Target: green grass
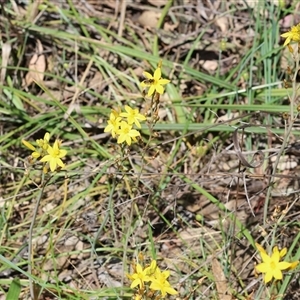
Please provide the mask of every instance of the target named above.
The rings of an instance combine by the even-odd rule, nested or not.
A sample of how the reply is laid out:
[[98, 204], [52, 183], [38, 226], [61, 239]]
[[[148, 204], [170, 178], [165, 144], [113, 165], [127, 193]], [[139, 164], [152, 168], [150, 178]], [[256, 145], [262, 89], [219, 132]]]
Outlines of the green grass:
[[[155, 258], [162, 270], [169, 269], [171, 285], [180, 292], [179, 299], [223, 299], [221, 293], [226, 292], [235, 299], [285, 299], [295, 287], [297, 269], [284, 274], [283, 281], [266, 287], [261, 276], [254, 278], [254, 264], [261, 262], [254, 243], [260, 242], [268, 251], [275, 245], [288, 248], [287, 261], [299, 260], [300, 255], [297, 217], [299, 209], [295, 188], [288, 179], [298, 171], [277, 168], [287, 146], [298, 139], [298, 86], [294, 79], [288, 90], [282, 87], [281, 80], [290, 78], [282, 61], [288, 55], [290, 64], [294, 61], [281, 45], [279, 20], [293, 11], [295, 4], [286, 9], [261, 0], [255, 9], [230, 1], [222, 2], [218, 14], [203, 23], [204, 15], [198, 16], [203, 24], [189, 11], [175, 1], [169, 0], [165, 6], [155, 10], [161, 13], [157, 28], [147, 29], [131, 20], [134, 9], [127, 3], [124, 23], [115, 18], [113, 9], [99, 4], [105, 12], [102, 17], [87, 14], [86, 10], [71, 1], [59, 5], [44, 0], [34, 15], [34, 1], [25, 8], [25, 15], [18, 15], [10, 3], [1, 6], [10, 22], [2, 22], [1, 49], [11, 45], [8, 61], [2, 54], [0, 113], [0, 170], [1, 174], [0, 193], [0, 294], [9, 299], [38, 299], [38, 293], [53, 299], [130, 299], [134, 292], [126, 275], [142, 251], [147, 263]], [[162, 59], [162, 77], [171, 79], [160, 99], [160, 121], [141, 124], [142, 143], [133, 144], [130, 148], [122, 147], [104, 130], [112, 108], [128, 105], [145, 113], [150, 109], [150, 99], [143, 96], [141, 87], [142, 71], [153, 72]], [[44, 175], [40, 166], [30, 164], [28, 158], [31, 153], [22, 144], [23, 139], [32, 142], [43, 137], [46, 131], [51, 134], [51, 145], [56, 138], [62, 139], [62, 147], [68, 151], [65, 170]], [[249, 162], [253, 159], [252, 152], [277, 148], [278, 158], [272, 165], [268, 157], [257, 169], [246, 168], [234, 153], [233, 136], [237, 129], [243, 154]], [[42, 82], [28, 86], [24, 82], [30, 59], [34, 53], [37, 39], [41, 42], [47, 63]], [[179, 39], [198, 29], [195, 38], [179, 45], [173, 39], [168, 46], [161, 36], [167, 32], [165, 25], [172, 25]], [[214, 71], [207, 71], [199, 61], [210, 54], [219, 67]], [[226, 279], [221, 288], [214, 272], [217, 263]], [[225, 34], [216, 24], [215, 20], [222, 17], [228, 21]], [[247, 207], [250, 197], [254, 207]], [[208, 6], [204, 12], [214, 14]], [[297, 63], [291, 70], [297, 74]], [[186, 22], [190, 13], [190, 27]], [[30, 226], [34, 230], [30, 239]], [[262, 188], [255, 188], [262, 181]], [[219, 48], [223, 40], [225, 48]], [[254, 208], [256, 217], [250, 214]]]

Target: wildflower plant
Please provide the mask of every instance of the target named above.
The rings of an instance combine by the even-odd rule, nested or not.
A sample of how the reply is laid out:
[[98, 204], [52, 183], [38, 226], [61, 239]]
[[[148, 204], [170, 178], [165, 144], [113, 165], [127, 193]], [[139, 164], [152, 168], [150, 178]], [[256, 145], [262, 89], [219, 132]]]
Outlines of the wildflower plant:
[[165, 271], [161, 271], [157, 264], [155, 260], [152, 260], [150, 264], [143, 267], [141, 264], [137, 263], [132, 266], [133, 270], [133, 274], [127, 274], [127, 276], [132, 282], [130, 286], [131, 288], [136, 289], [135, 299], [162, 299], [170, 295], [175, 295], [179, 293], [170, 285], [168, 278], [170, 275], [170, 271], [166, 270]]
[[[255, 271], [263, 275], [263, 284], [260, 285], [256, 293], [256, 299], [262, 299], [261, 294], [266, 293], [273, 299], [280, 297], [288, 290], [291, 280], [291, 276], [285, 276], [285, 273], [294, 269], [298, 266], [299, 262], [298, 260], [290, 261], [285, 257], [287, 253], [287, 248], [279, 249], [274, 238], [278, 236], [279, 230], [281, 236], [281, 231], [280, 227], [284, 218], [286, 218], [289, 209], [281, 210], [279, 206], [275, 206], [275, 209], [269, 220], [269, 211], [270, 196], [274, 187], [271, 183], [268, 188], [268, 192], [265, 201], [263, 221], [265, 225], [271, 221], [274, 225], [272, 234], [273, 238], [271, 244], [275, 245], [269, 253], [258, 243], [255, 244], [260, 256], [261, 260], [255, 267]], [[287, 96], [288, 96], [290, 109], [289, 113], [285, 112], [282, 113], [282, 117], [285, 123], [286, 129], [285, 133], [283, 137], [282, 146], [280, 150], [277, 154], [276, 160], [272, 166], [273, 170], [277, 170], [278, 168], [279, 162], [289, 141], [294, 123], [299, 118], [300, 106], [298, 100], [298, 95], [299, 85], [296, 79], [299, 73], [300, 35], [300, 23], [290, 29], [291, 30], [281, 35], [281, 37], [285, 38], [284, 46], [287, 46], [292, 56], [293, 62], [289, 64], [286, 70], [287, 79], [283, 80], [283, 87], [287, 89], [291, 87], [291, 91], [288, 91]], [[296, 240], [300, 237], [295, 237], [295, 239], [291, 247], [290, 251], [295, 250]], [[293, 42], [297, 42], [295, 49], [290, 45]], [[299, 258], [299, 250], [295, 256], [295, 257]], [[273, 283], [271, 287], [265, 285]], [[264, 236], [267, 236], [267, 232], [264, 232]]]
[[287, 248], [283, 248], [280, 252], [277, 246], [274, 247], [271, 255], [268, 255], [266, 251], [260, 244], [256, 243], [256, 246], [260, 254], [262, 261], [262, 262], [255, 267], [256, 271], [257, 271], [264, 274], [264, 283], [266, 284], [272, 280], [273, 278], [277, 280], [282, 280], [283, 276], [282, 271], [287, 270], [291, 270], [295, 268], [298, 264], [300, 262], [296, 261], [295, 262], [279, 261], [286, 255], [287, 251]]
[[162, 78], [162, 61], [160, 61], [155, 71], [154, 71], [153, 75], [148, 72], [143, 72], [143, 74], [146, 79], [141, 82], [139, 85], [147, 90], [148, 88], [148, 93], [143, 92], [144, 98], [147, 94], [147, 97], [151, 97], [151, 101], [149, 107], [148, 114], [150, 117], [150, 124], [153, 127], [158, 120], [158, 112], [160, 101], [160, 97], [164, 92], [164, 86], [169, 83], [171, 82], [169, 81], [171, 80]]
[[[117, 144], [125, 144], [129, 146], [133, 143], [136, 143], [141, 135], [140, 134], [139, 129], [141, 129], [141, 122], [146, 120], [146, 116], [140, 113], [137, 108], [132, 108], [128, 105], [124, 106], [125, 111], [121, 111], [119, 107], [111, 111], [109, 119], [107, 125], [104, 129], [104, 132], [108, 132], [111, 133], [112, 137], [117, 139]], [[162, 72], [161, 70], [162, 62], [160, 61], [156, 70], [155, 70], [153, 75], [145, 71], [144, 73], [143, 73], [146, 79], [139, 84], [148, 90], [147, 96], [151, 97], [150, 110], [150, 124], [154, 125], [158, 119], [157, 117], [159, 104], [160, 95], [164, 93], [164, 85], [168, 84], [171, 80], [162, 78]]]
[[[131, 146], [132, 143], [137, 143], [141, 136], [140, 131], [141, 127], [141, 123], [147, 120], [147, 124], [150, 131], [150, 137], [147, 144], [143, 149], [145, 151], [151, 140], [151, 136], [153, 133], [153, 127], [158, 120], [158, 112], [160, 101], [160, 97], [165, 91], [165, 86], [171, 80], [162, 78], [162, 62], [160, 61], [153, 74], [146, 72], [143, 73], [146, 79], [141, 82], [140, 86], [144, 88], [142, 95], [145, 101], [146, 113], [142, 114], [139, 110], [140, 109], [125, 105], [123, 110], [119, 107], [111, 110], [107, 123], [103, 132], [110, 133], [112, 137], [116, 139], [117, 143], [121, 145], [121, 149], [123, 154], [126, 146]], [[133, 272], [127, 276], [131, 281], [130, 287], [135, 290], [135, 294], [134, 299], [138, 300], [147, 299], [162, 299], [170, 295], [175, 295], [179, 293], [171, 286], [168, 280], [171, 272], [167, 270], [161, 271], [154, 259], [150, 264], [146, 265], [142, 263], [134, 263], [132, 266]], [[143, 169], [142, 165], [139, 169]], [[140, 261], [144, 261], [141, 257]], [[148, 98], [150, 96], [150, 102]], [[132, 221], [132, 215], [130, 217]]]
[[46, 132], [43, 139], [36, 140], [36, 146], [26, 140], [22, 140], [23, 144], [32, 151], [30, 162], [33, 164], [39, 159], [39, 162], [43, 163], [43, 169], [44, 173], [48, 172], [49, 166], [51, 172], [55, 172], [55, 171], [65, 167], [65, 165], [62, 160], [66, 155], [67, 151], [61, 148], [61, 141], [56, 139], [52, 147], [49, 143], [50, 137], [50, 133]]
[[[49, 171], [54, 172], [66, 167], [62, 160], [67, 154], [67, 150], [61, 148], [61, 140], [56, 139], [51, 147], [50, 142], [50, 133], [46, 132], [43, 139], [37, 139], [35, 143], [32, 143], [26, 140], [22, 140], [23, 145], [32, 151], [29, 161], [32, 164], [38, 163], [42, 163], [43, 167], [43, 173], [40, 191], [39, 192], [33, 213], [28, 234], [28, 250], [29, 254], [28, 263], [28, 270], [29, 274], [32, 274], [34, 269], [36, 269], [35, 263], [33, 259], [33, 245], [34, 227], [39, 207], [45, 188], [49, 182], [49, 180], [45, 180], [45, 174]], [[30, 291], [30, 295], [34, 295], [34, 284], [30, 277], [29, 281]]]

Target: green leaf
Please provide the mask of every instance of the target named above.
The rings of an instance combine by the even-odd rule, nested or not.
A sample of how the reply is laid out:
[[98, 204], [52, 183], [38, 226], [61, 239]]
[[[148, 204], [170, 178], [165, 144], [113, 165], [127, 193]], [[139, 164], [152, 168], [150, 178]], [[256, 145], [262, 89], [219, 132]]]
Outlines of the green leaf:
[[4, 88], [3, 91], [5, 95], [6, 95], [10, 102], [11, 101], [17, 109], [24, 111], [24, 107], [22, 102], [21, 100], [16, 93], [11, 93], [8, 89]]
[[10, 285], [9, 290], [7, 294], [6, 300], [18, 300], [21, 291], [21, 287], [19, 278], [14, 278]]

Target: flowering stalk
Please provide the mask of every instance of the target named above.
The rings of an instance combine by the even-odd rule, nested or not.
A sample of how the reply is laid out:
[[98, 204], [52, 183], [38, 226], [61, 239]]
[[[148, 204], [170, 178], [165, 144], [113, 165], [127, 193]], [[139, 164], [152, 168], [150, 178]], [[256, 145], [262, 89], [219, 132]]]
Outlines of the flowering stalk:
[[162, 73], [161, 71], [162, 61], [160, 61], [157, 68], [154, 72], [153, 75], [145, 71], [143, 74], [144, 75], [146, 79], [140, 83], [141, 87], [148, 88], [148, 91], [147, 96], [149, 97], [151, 96], [150, 111], [151, 123], [153, 127], [155, 124], [158, 120], [158, 114], [160, 95], [164, 93], [164, 87], [162, 87], [170, 82], [170, 80], [168, 79], [164, 79], [161, 77]]
[[[48, 167], [50, 167], [51, 172], [54, 172], [60, 168], [64, 168], [65, 166], [61, 159], [66, 156], [67, 152], [66, 150], [60, 149], [61, 141], [55, 140], [53, 146], [49, 146], [50, 134], [48, 132], [43, 136], [45, 138], [36, 140], [36, 146], [25, 140], [22, 140], [22, 142], [26, 147], [32, 151], [30, 162], [33, 164], [38, 160], [43, 163], [43, 167], [42, 182], [40, 186], [40, 190], [35, 207], [33, 213], [32, 219], [30, 224], [28, 242], [29, 246], [28, 247], [29, 256], [28, 261], [28, 273], [31, 274], [34, 267], [33, 247], [32, 243], [34, 226], [40, 203], [44, 190], [51, 178], [50, 176], [46, 181], [45, 178], [45, 174], [48, 173]], [[34, 284], [30, 276], [29, 281], [31, 298], [35, 299]]]
[[40, 158], [40, 162], [45, 163], [43, 169], [46, 174], [48, 171], [48, 167], [50, 167], [51, 172], [54, 172], [60, 168], [64, 168], [65, 164], [62, 162], [61, 158], [66, 157], [67, 151], [60, 148], [62, 142], [56, 139], [52, 147], [49, 144], [50, 134], [47, 132], [44, 136], [44, 138], [36, 140], [37, 147], [34, 146], [29, 142], [25, 140], [21, 140], [23, 144], [32, 151], [31, 158], [32, 163], [36, 162], [36, 160]]

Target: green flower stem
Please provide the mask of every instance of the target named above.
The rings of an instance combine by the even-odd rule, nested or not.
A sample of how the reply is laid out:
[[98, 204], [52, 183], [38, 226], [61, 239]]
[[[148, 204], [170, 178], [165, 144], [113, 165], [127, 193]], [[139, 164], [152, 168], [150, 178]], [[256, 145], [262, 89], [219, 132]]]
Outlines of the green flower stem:
[[[33, 253], [33, 247], [32, 243], [33, 231], [36, 218], [38, 211], [39, 205], [46, 186], [49, 181], [50, 181], [51, 177], [49, 177], [49, 179], [45, 181], [45, 175], [46, 174], [42, 173], [42, 184], [39, 195], [38, 194], [37, 202], [35, 206], [29, 230], [28, 247], [28, 254], [29, 252], [28, 261], [28, 272], [31, 276], [34, 262]], [[30, 294], [32, 299], [36, 299], [34, 291], [34, 287], [32, 277], [29, 277]]]

